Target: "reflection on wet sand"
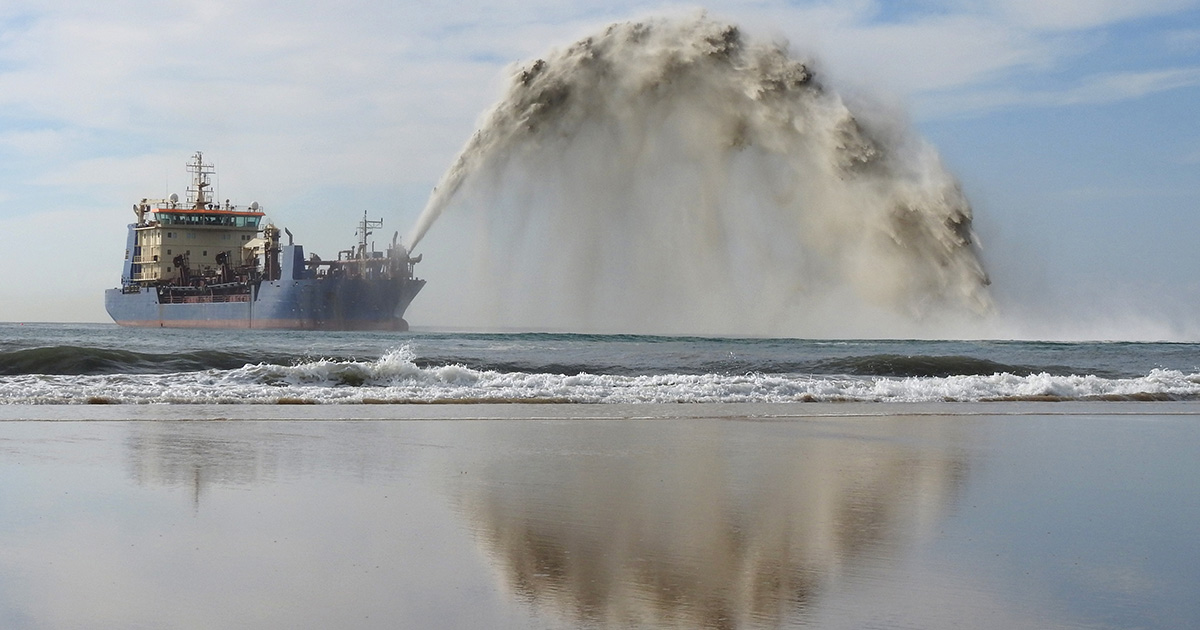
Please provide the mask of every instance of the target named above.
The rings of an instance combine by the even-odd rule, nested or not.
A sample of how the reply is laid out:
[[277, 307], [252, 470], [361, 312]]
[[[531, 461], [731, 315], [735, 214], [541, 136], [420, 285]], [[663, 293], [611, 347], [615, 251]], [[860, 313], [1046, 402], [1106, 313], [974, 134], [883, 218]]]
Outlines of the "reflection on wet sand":
[[[487, 452], [457, 462], [459, 504], [508, 591], [539, 610], [550, 611], [569, 622], [614, 627], [742, 628], [801, 622], [822, 591], [855, 567], [904, 557], [904, 546], [939, 521], [962, 487], [967, 468], [965, 454], [944, 446], [954, 440], [885, 441], [844, 434], [778, 432], [777, 439], [764, 441], [762, 423], [714, 422], [630, 428], [617, 423], [548, 432], [541, 428], [497, 433]], [[924, 430], [939, 431], [940, 423], [929, 422]], [[759, 440], [744, 439], [750, 426]]]
[[242, 422], [225, 423], [147, 422], [133, 424], [125, 440], [126, 464], [130, 476], [137, 484], [190, 488], [197, 508], [207, 488], [223, 486], [254, 486], [290, 478], [332, 473], [338, 476], [360, 479], [403, 476], [411, 461], [412, 449], [430, 446], [413, 442], [402, 435], [397, 435], [378, 423], [341, 421], [332, 424], [283, 426], [276, 423]]
[[142, 423], [135, 426], [126, 439], [126, 458], [130, 477], [140, 485], [150, 484], [177, 487], [190, 487], [194, 506], [198, 508], [205, 490], [210, 484], [229, 485], [246, 485], [256, 483], [265, 471], [268, 477], [274, 466], [270, 458], [266, 458], [262, 448], [246, 439], [233, 439], [212, 431], [188, 432], [185, 425], [152, 423]]
[[[448, 416], [431, 420], [347, 421], [336, 408], [297, 420], [258, 420], [270, 413], [246, 407], [240, 421], [190, 422], [195, 410], [177, 410], [175, 420], [0, 422], [0, 628], [443, 627], [466, 628], [732, 627], [901, 628], [1198, 628], [1195, 528], [1200, 519], [1197, 407], [1134, 404], [1104, 414], [1069, 404], [1033, 414], [1024, 405], [987, 407], [1010, 413], [942, 415], [886, 406], [878, 413], [811, 416], [783, 416], [811, 405], [751, 411], [774, 421], [702, 416], [691, 406], [622, 409], [502, 407], [480, 420], [478, 406], [408, 410]], [[140, 407], [110, 413], [159, 413]]]

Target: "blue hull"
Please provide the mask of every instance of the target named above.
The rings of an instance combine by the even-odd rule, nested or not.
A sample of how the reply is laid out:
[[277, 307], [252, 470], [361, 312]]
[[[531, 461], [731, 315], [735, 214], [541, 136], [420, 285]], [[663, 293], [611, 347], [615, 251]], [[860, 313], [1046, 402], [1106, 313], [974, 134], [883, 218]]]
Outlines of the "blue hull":
[[366, 330], [407, 330], [404, 312], [426, 282], [416, 278], [308, 277], [299, 264], [293, 266], [290, 262], [303, 260], [297, 245], [295, 255], [285, 256], [284, 277], [295, 276], [299, 278], [260, 282], [249, 287], [247, 293], [220, 295], [169, 296], [159, 288], [109, 289], [105, 292], [106, 310], [116, 323], [125, 326], [152, 327]]
[[388, 286], [360, 279], [330, 280], [315, 279], [283, 282], [264, 282], [250, 296], [227, 296], [231, 298], [246, 297], [244, 301], [173, 303], [160, 303], [158, 292], [152, 288], [128, 294], [119, 289], [108, 289], [105, 294], [106, 309], [115, 322], [123, 326], [162, 327], [362, 330], [405, 330], [404, 311], [423, 285], [423, 280], [410, 280]]

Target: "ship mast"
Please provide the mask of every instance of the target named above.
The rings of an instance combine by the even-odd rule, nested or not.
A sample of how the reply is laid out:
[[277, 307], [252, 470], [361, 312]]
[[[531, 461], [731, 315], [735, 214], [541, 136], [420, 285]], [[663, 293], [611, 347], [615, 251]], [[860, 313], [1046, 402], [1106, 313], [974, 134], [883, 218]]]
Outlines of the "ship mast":
[[191, 160], [186, 165], [187, 171], [192, 174], [192, 180], [187, 190], [187, 202], [193, 209], [200, 210], [205, 209], [210, 202], [205, 190], [210, 186], [209, 176], [215, 172], [213, 164], [204, 164], [201, 151], [197, 151]]
[[359, 227], [358, 232], [359, 240], [356, 258], [363, 259], [368, 258], [367, 251], [368, 242], [367, 237], [373, 234], [370, 230], [383, 228], [383, 219], [375, 221], [367, 219], [367, 214], [364, 210], [364, 215]]

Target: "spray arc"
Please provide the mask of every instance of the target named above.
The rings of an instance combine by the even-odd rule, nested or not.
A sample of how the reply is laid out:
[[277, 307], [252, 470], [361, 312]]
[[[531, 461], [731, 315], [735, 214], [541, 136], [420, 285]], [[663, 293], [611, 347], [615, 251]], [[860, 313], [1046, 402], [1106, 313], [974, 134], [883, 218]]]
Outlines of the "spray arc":
[[897, 116], [865, 106], [851, 106], [809, 62], [793, 57], [786, 44], [753, 42], [735, 25], [700, 16], [621, 23], [512, 70], [508, 86], [440, 182], [403, 243], [411, 252], [448, 206], [478, 207], [484, 249], [497, 258], [488, 267], [506, 272], [475, 279], [505, 298], [487, 308], [516, 322], [526, 318], [560, 326], [641, 330], [640, 321], [673, 322], [672, 330], [799, 334], [824, 332], [820, 322], [843, 318], [847, 311], [889, 313], [914, 321], [948, 312], [985, 314], [992, 307], [967, 199], [932, 147], [913, 135]]

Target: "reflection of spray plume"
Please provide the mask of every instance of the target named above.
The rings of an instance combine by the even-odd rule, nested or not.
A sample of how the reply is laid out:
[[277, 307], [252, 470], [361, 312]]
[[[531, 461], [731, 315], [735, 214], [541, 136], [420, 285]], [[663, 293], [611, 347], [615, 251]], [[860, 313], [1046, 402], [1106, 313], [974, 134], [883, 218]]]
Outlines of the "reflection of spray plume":
[[[508, 592], [544, 611], [564, 615], [575, 628], [773, 628], [806, 626], [805, 612], [820, 606], [822, 596], [853, 566], [879, 558], [902, 557], [912, 541], [931, 534], [962, 488], [968, 464], [954, 448], [917, 448], [883, 440], [808, 438], [777, 434], [775, 443], [740, 450], [742, 432], [692, 423], [667, 425], [636, 432], [577, 428], [564, 441], [562, 432], [496, 433], [487, 455], [453, 463], [461, 484], [460, 504]], [[923, 424], [922, 435], [940, 440], [949, 424]]]
[[[789, 324], [789, 312], [860, 303], [918, 316], [948, 309], [984, 312], [990, 308], [986, 278], [974, 247], [969, 204], [932, 149], [889, 118], [851, 109], [814, 74], [811, 65], [790, 58], [785, 46], [748, 43], [737, 27], [703, 17], [619, 24], [516, 70], [505, 98], [495, 105], [441, 182], [404, 242], [411, 250], [458, 193], [487, 184], [488, 254], [497, 277], [481, 281], [511, 304], [534, 303], [540, 314], [555, 309], [571, 323], [619, 325], [650, 320], [679, 321], [702, 328], [728, 321]], [[716, 315], [712, 320], [695, 319], [696, 312]]]

